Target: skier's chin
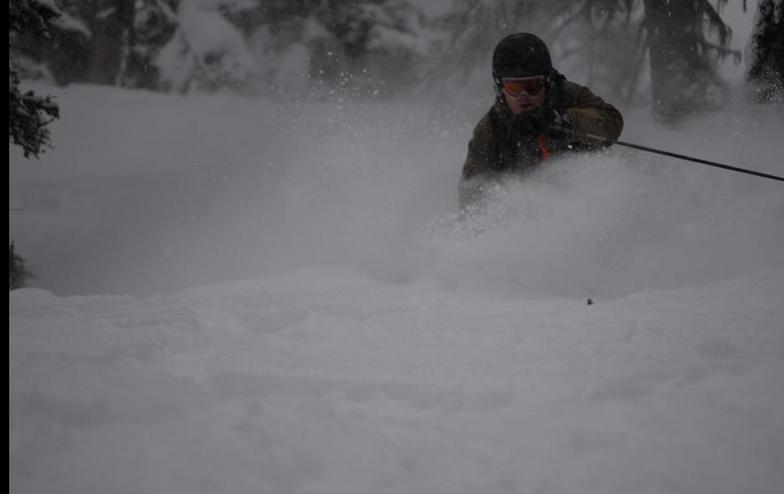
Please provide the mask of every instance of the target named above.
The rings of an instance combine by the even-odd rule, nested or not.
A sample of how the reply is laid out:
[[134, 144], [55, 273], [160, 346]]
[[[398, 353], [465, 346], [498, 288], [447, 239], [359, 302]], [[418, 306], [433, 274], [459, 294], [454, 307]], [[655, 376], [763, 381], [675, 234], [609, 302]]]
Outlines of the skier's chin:
[[514, 113], [517, 115], [521, 115], [530, 112], [536, 108], [536, 104], [520, 104], [516, 106]]

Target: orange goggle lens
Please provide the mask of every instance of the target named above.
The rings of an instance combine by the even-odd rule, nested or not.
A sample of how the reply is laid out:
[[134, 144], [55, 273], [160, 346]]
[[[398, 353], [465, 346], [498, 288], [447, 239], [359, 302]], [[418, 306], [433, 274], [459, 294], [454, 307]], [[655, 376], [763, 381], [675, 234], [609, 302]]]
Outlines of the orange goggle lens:
[[502, 84], [503, 90], [511, 96], [516, 97], [520, 95], [524, 92], [531, 97], [536, 96], [545, 86], [545, 76], [532, 76], [534, 77], [512, 78], [502, 78]]

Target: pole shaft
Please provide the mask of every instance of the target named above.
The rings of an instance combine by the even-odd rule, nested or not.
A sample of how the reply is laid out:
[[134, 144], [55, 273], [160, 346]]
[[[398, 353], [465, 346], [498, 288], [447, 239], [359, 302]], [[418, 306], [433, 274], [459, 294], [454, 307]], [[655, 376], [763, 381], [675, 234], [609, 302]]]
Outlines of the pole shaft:
[[612, 142], [614, 144], [662, 155], [715, 167], [770, 179], [780, 181], [784, 181], [784, 177], [774, 175], [752, 170], [732, 166], [716, 162], [688, 156], [676, 153], [656, 149], [640, 145], [617, 140]]
[[733, 166], [676, 153], [657, 149], [632, 143], [616, 140], [609, 140], [602, 136], [578, 131], [573, 129], [567, 129], [558, 127], [551, 128], [557, 133], [579, 137], [606, 143], [607, 145], [615, 144], [635, 149], [693, 162], [760, 177], [784, 182], [784, 177]]

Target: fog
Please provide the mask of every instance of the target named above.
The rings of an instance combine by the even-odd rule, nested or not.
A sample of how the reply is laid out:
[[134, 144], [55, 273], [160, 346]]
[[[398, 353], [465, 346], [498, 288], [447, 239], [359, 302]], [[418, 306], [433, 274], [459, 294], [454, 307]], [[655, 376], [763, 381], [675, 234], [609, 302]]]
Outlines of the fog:
[[[91, 86], [42, 87], [38, 90], [55, 94], [64, 118], [52, 125], [54, 149], [37, 161], [26, 161], [10, 147], [10, 223], [9, 234], [36, 277], [31, 284], [64, 295], [100, 293], [150, 294], [217, 282], [251, 278], [297, 266], [335, 263], [391, 283], [417, 279], [467, 289], [498, 287], [498, 295], [553, 294], [570, 297], [615, 297], [643, 290], [685, 286], [784, 266], [784, 191], [779, 183], [623, 148], [554, 160], [526, 180], [497, 189], [493, 208], [483, 217], [457, 220], [457, 184], [473, 126], [492, 101], [491, 87], [477, 96], [451, 94], [441, 100], [309, 102], [302, 103], [229, 96], [175, 96]], [[747, 106], [740, 97], [723, 112], [706, 114], [674, 129], [653, 123], [646, 109], [622, 108], [626, 122], [623, 140], [782, 175], [783, 123], [773, 110]]]

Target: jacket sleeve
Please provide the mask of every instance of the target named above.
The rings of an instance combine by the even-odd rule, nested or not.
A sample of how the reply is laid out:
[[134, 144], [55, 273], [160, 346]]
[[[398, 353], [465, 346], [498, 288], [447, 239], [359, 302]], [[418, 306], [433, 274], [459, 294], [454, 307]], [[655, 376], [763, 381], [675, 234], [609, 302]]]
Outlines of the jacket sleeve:
[[468, 150], [458, 187], [458, 195], [461, 211], [465, 211], [479, 206], [481, 202], [485, 184], [493, 175], [492, 129], [487, 114], [475, 127], [472, 138], [468, 145]]
[[462, 175], [462, 179], [466, 180], [475, 178], [484, 175], [488, 175], [493, 171], [492, 155], [492, 131], [488, 114], [478, 122], [474, 130], [472, 138], [469, 143], [467, 156], [463, 166]]
[[577, 137], [572, 139], [574, 143], [594, 148], [602, 147], [608, 141], [615, 141], [621, 134], [624, 124], [622, 115], [615, 107], [594, 94], [587, 88], [578, 84], [567, 81], [563, 85], [567, 96], [566, 110], [569, 114], [573, 127], [576, 131], [601, 137], [603, 140], [592, 139], [588, 137]]

